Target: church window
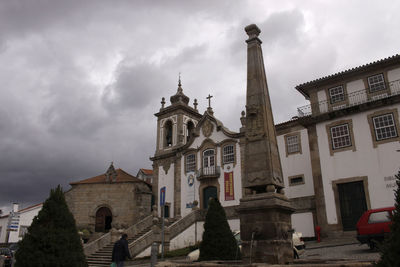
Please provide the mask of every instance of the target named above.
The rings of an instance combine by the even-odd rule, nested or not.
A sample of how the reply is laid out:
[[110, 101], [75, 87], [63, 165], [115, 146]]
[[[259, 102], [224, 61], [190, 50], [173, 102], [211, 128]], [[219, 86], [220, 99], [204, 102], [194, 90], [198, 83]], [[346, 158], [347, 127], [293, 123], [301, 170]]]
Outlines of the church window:
[[378, 91], [385, 90], [386, 88], [386, 87], [383, 74], [379, 74], [368, 77], [368, 82], [370, 94], [371, 93]]
[[192, 172], [196, 170], [196, 159], [195, 154], [190, 154], [186, 156], [186, 172]]
[[192, 121], [189, 121], [187, 124], [187, 131], [186, 136], [187, 140], [186, 141], [188, 142], [194, 130], [194, 125]]
[[229, 163], [233, 163], [234, 161], [235, 156], [234, 153], [234, 146], [232, 145], [227, 145], [223, 147], [223, 163], [225, 164]]
[[172, 129], [172, 123], [169, 119], [165, 124], [164, 128], [165, 134], [165, 147], [173, 146], [172, 145], [173, 132]]
[[208, 149], [203, 152], [203, 171], [204, 175], [208, 175], [216, 173], [215, 172], [215, 156], [214, 149]]

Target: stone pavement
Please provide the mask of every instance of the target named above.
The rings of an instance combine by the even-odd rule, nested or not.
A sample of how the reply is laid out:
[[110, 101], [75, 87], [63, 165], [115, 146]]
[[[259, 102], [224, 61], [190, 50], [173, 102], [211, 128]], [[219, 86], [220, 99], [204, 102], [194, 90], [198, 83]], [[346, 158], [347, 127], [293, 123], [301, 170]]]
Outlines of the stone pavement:
[[[356, 261], [343, 258], [344, 259], [328, 260], [317, 259], [314, 257], [305, 257], [302, 255], [300, 260], [296, 260], [296, 264], [290, 265], [270, 265], [266, 264], [240, 265], [241, 266], [252, 267], [265, 267], [269, 266], [274, 267], [283, 266], [287, 267], [294, 266], [311, 266], [320, 267], [324, 266], [335, 267], [344, 266], [348, 267], [352, 266], [357, 267], [372, 266], [371, 262], [366, 261]], [[325, 238], [319, 243], [315, 241], [306, 241], [306, 252], [318, 251], [325, 248], [342, 247], [346, 248], [348, 246], [359, 246], [359, 243], [354, 236], [343, 236], [342, 237], [330, 238]], [[202, 263], [197, 263], [187, 262], [183, 256], [182, 258], [167, 259], [163, 262], [159, 261], [157, 267], [170, 267], [174, 266], [185, 267], [201, 267], [199, 266], [210, 267], [239, 266], [233, 263], [227, 264], [214, 262]], [[150, 266], [150, 260], [141, 260], [139, 261], [129, 261], [124, 265], [127, 267], [145, 267]], [[361, 249], [368, 251], [368, 247], [364, 245]]]
[[354, 235], [354, 237], [350, 236], [344, 236], [342, 237], [321, 239], [321, 242], [313, 241], [307, 241], [305, 242], [306, 248], [306, 250], [311, 249], [340, 246], [347, 245], [355, 244], [359, 244], [359, 243]]

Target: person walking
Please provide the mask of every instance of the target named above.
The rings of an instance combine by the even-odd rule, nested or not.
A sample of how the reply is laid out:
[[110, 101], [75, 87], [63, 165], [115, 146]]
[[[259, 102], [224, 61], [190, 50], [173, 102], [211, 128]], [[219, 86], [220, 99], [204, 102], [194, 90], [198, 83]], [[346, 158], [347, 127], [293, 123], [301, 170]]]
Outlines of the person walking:
[[122, 234], [121, 239], [116, 242], [115, 242], [112, 253], [112, 261], [114, 264], [115, 262], [117, 267], [122, 267], [124, 266], [124, 262], [127, 256], [129, 259], [133, 259], [132, 258], [129, 251], [127, 237], [128, 237], [127, 234]]

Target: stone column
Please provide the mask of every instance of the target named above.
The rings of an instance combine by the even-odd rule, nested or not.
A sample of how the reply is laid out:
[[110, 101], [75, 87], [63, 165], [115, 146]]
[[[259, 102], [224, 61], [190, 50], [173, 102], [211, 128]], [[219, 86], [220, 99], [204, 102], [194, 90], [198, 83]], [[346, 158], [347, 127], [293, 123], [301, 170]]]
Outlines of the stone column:
[[261, 44], [262, 43], [258, 36], [261, 31], [255, 24], [246, 26], [245, 30], [249, 37], [246, 41], [248, 45], [246, 115], [243, 122], [245, 135], [244, 140], [244, 158], [242, 186], [244, 187], [244, 196], [241, 200], [238, 210], [240, 221], [242, 245], [242, 257], [245, 262], [259, 262], [275, 264], [284, 264], [293, 260], [293, 253], [291, 237], [291, 214], [294, 210], [284, 192], [284, 185], [275, 129], [264, 66]]

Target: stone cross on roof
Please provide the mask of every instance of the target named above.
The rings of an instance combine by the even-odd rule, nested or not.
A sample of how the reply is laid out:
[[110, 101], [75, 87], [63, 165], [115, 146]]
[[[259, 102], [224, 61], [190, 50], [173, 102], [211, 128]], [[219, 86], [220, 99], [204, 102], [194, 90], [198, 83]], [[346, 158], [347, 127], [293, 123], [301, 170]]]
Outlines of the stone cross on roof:
[[211, 99], [213, 96], [209, 94], [208, 97], [205, 98], [208, 99], [209, 105], [208, 107], [211, 108]]

